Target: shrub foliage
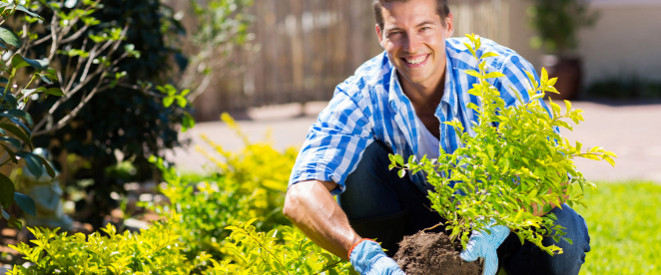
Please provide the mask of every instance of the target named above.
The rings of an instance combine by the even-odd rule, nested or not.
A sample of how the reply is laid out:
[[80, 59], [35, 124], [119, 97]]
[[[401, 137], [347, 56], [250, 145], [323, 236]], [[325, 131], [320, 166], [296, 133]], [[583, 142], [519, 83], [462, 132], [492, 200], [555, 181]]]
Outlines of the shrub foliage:
[[[461, 238], [462, 245], [466, 246], [471, 230], [480, 230], [492, 223], [504, 225], [518, 235], [522, 242], [526, 239], [551, 254], [561, 252], [557, 246], [543, 246], [542, 237], [551, 236], [558, 240], [563, 234], [563, 228], [554, 224], [555, 218], [554, 214], [539, 215], [565, 203], [571, 206], [582, 204], [582, 188], [594, 185], [587, 181], [571, 160], [577, 157], [607, 161], [613, 165], [614, 154], [599, 147], [584, 149], [579, 141], [573, 144], [559, 134], [559, 128], [572, 130], [571, 122], [578, 124], [582, 119], [581, 110], [573, 109], [569, 101], [565, 101], [565, 111], [553, 101], [549, 102], [552, 110], [548, 111], [542, 101], [546, 92], [558, 92], [553, 86], [556, 79], [550, 79], [543, 68], [539, 82], [533, 74], [528, 74], [533, 90], [525, 91], [531, 99], [525, 103], [520, 96], [516, 105], [507, 107], [498, 90], [486, 80], [504, 76], [499, 72], [490, 72], [484, 59], [495, 56], [494, 53], [480, 51], [480, 37], [473, 35], [468, 35], [472, 43], [466, 45], [479, 63], [479, 71], [470, 70], [465, 72], [479, 80], [468, 93], [479, 98], [481, 105], [469, 104], [469, 108], [477, 112], [479, 121], [471, 126], [474, 134], [469, 133], [459, 121], [448, 122], [460, 135], [462, 146], [451, 153], [441, 151], [440, 158], [433, 160], [425, 158], [418, 161], [412, 157], [406, 164], [401, 156], [391, 155], [391, 168], [398, 167], [406, 168], [413, 173], [423, 171], [434, 188], [428, 195], [434, 208], [447, 222], [446, 229], [451, 230], [451, 238]], [[400, 170], [400, 176], [404, 175], [406, 170]]]
[[[159, 0], [122, 1], [115, 0], [48, 1], [42, 0], [27, 1], [26, 6], [42, 15], [42, 20], [33, 19], [15, 23], [32, 42], [24, 44], [24, 53], [35, 58], [41, 58], [56, 68], [51, 86], [60, 88], [64, 96], [56, 98], [38, 98], [29, 107], [35, 122], [34, 145], [47, 148], [56, 156], [63, 154], [73, 154], [88, 162], [72, 176], [74, 180], [64, 182], [70, 184], [78, 180], [91, 180], [85, 191], [94, 191], [91, 198], [79, 202], [79, 209], [87, 209], [99, 214], [85, 220], [97, 227], [101, 225], [102, 216], [115, 206], [110, 195], [112, 191], [123, 193], [123, 181], [105, 171], [121, 161], [131, 161], [137, 169], [136, 179], [145, 179], [154, 174], [146, 159], [151, 155], [164, 155], [166, 150], [180, 145], [178, 129], [192, 126], [193, 121], [187, 110], [186, 91], [180, 92], [170, 85], [172, 61], [178, 50], [169, 44], [169, 37], [182, 32], [173, 12]], [[167, 103], [176, 98], [177, 104]], [[60, 167], [66, 167], [67, 163], [59, 163]]]
[[[34, 118], [28, 111], [28, 107], [33, 103], [35, 98], [48, 95], [61, 96], [62, 92], [58, 87], [48, 86], [56, 80], [53, 69], [49, 67], [49, 59], [30, 59], [26, 53], [27, 47], [35, 38], [12, 26], [7, 22], [27, 22], [37, 20], [43, 20], [43, 18], [22, 5], [15, 3], [9, 3], [2, 1], [0, 5], [0, 51], [2, 58], [0, 66], [0, 168], [12, 168], [19, 163], [26, 166], [32, 174], [39, 178], [45, 170], [52, 178], [55, 173], [50, 163], [42, 157], [32, 153]], [[6, 211], [15, 203], [23, 210], [33, 215], [37, 214], [34, 202], [24, 194], [16, 192], [14, 184], [10, 178], [0, 172], [0, 211], [2, 219], [8, 219], [10, 226], [21, 227], [21, 222]]]
[[167, 219], [137, 233], [125, 232], [119, 235], [111, 224], [104, 228], [105, 235], [95, 233], [87, 237], [81, 234], [69, 235], [46, 229], [30, 229], [36, 237], [31, 246], [24, 243], [14, 246], [33, 266], [14, 266], [10, 274], [48, 274], [58, 271], [67, 274], [91, 273], [138, 274], [156, 273], [161, 274], [348, 274], [353, 272], [350, 265], [316, 245], [299, 230], [291, 226], [289, 222], [281, 213], [289, 173], [293, 165], [296, 153], [292, 148], [280, 153], [266, 142], [250, 143], [237, 125], [227, 114], [222, 118], [234, 128], [247, 144], [240, 154], [230, 153], [215, 144], [213, 153], [208, 151], [208, 156], [219, 155], [225, 159], [212, 158], [219, 168], [219, 172], [202, 178], [182, 176], [161, 159], [155, 157], [151, 160], [162, 169], [164, 182], [161, 187], [161, 192], [168, 197], [169, 203], [162, 205], [147, 205]]

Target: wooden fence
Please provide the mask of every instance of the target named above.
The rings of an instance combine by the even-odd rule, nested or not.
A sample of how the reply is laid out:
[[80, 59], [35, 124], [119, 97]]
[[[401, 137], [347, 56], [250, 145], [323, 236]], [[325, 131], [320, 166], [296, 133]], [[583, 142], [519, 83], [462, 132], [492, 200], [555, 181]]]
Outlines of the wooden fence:
[[[353, 73], [361, 63], [381, 52], [374, 29], [374, 20], [370, 4], [372, 0], [256, 0], [251, 11], [256, 19], [252, 26], [252, 31], [255, 35], [255, 43], [261, 48], [258, 52], [247, 54], [241, 57], [239, 63], [245, 65], [240, 75], [229, 78], [218, 78], [214, 84], [195, 101], [197, 120], [216, 120], [221, 112], [227, 111], [239, 113], [250, 107], [297, 102], [301, 103], [330, 99], [335, 86]], [[508, 0], [457, 0], [451, 6], [455, 21], [455, 37], [472, 32], [501, 41], [508, 39], [507, 28], [503, 25], [508, 17], [505, 13]]]

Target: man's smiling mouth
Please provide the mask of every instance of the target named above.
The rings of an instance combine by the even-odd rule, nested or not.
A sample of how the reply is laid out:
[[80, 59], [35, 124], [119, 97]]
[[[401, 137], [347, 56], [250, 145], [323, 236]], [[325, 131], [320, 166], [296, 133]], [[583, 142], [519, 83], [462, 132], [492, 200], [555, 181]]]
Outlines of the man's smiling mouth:
[[423, 55], [419, 56], [413, 57], [408, 57], [402, 58], [407, 64], [412, 65], [417, 65], [422, 63], [427, 59], [428, 55]]

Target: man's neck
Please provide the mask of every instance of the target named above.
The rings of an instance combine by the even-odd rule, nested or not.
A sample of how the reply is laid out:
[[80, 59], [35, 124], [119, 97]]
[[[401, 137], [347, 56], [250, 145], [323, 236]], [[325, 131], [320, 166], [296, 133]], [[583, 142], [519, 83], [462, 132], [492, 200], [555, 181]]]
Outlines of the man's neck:
[[440, 123], [438, 119], [435, 115], [436, 109], [440, 103], [444, 93], [445, 83], [445, 73], [443, 76], [435, 85], [425, 86], [404, 81], [401, 83], [403, 91], [412, 103], [418, 117], [429, 131], [438, 139], [440, 135], [439, 128]]
[[426, 85], [416, 84], [405, 81], [401, 82], [403, 91], [412, 103], [419, 115], [422, 113], [426, 113], [430, 111], [434, 113], [436, 108], [440, 103], [444, 93], [445, 83], [445, 73], [443, 77], [436, 83], [432, 85]]

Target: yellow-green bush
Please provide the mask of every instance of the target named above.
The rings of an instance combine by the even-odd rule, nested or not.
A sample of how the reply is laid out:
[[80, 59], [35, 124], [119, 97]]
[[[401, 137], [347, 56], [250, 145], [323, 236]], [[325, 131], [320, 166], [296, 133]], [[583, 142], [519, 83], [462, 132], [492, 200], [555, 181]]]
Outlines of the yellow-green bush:
[[226, 150], [206, 137], [203, 138], [214, 148], [214, 152], [201, 152], [217, 165], [219, 172], [195, 181], [191, 181], [179, 175], [175, 168], [169, 167], [161, 160], [151, 159], [161, 169], [165, 182], [160, 191], [169, 198], [170, 204], [149, 206], [162, 216], [174, 211], [174, 217], [177, 221], [175, 230], [187, 245], [186, 252], [190, 257], [206, 251], [217, 258], [222, 256], [221, 242], [229, 235], [230, 231], [224, 228], [238, 221], [246, 221], [257, 217], [256, 229], [268, 231], [278, 225], [291, 223], [281, 213], [288, 177], [295, 160], [296, 152], [292, 148], [281, 153], [266, 142], [250, 143], [233, 119], [225, 113], [222, 118], [244, 141], [246, 147], [239, 153], [233, 153]]
[[245, 222], [239, 222], [228, 227], [232, 232], [223, 247], [229, 255], [222, 261], [213, 261], [213, 266], [209, 273], [238, 274], [347, 274], [353, 271], [349, 263], [338, 258], [316, 245], [299, 230], [290, 226], [283, 225], [266, 232], [258, 232], [252, 224], [255, 219]]
[[23, 242], [11, 247], [23, 254], [25, 259], [34, 264], [27, 267], [16, 265], [7, 273], [12, 275], [25, 274], [178, 274], [187, 274], [195, 264], [188, 263], [181, 251], [185, 245], [177, 237], [170, 228], [171, 222], [163, 224], [156, 224], [149, 228], [138, 233], [125, 232], [121, 234], [117, 234], [115, 227], [109, 224], [102, 230], [105, 234], [95, 232], [88, 236], [81, 233], [70, 235], [65, 232], [57, 233], [58, 229], [36, 228], [28, 228], [34, 234], [33, 247]]
[[[15, 247], [29, 261], [36, 264], [30, 267], [16, 266], [9, 274], [51, 274], [58, 270], [65, 274], [138, 274], [150, 272], [160, 274], [346, 274], [351, 272], [350, 264], [316, 246], [287, 220], [281, 212], [289, 174], [295, 161], [296, 151], [292, 149], [279, 152], [266, 142], [250, 143], [234, 121], [227, 115], [223, 115], [223, 120], [227, 122], [245, 142], [246, 146], [240, 153], [230, 153], [208, 139], [215, 152], [204, 152], [218, 166], [219, 172], [208, 176], [181, 176], [174, 167], [169, 167], [162, 159], [152, 158], [151, 162], [161, 169], [164, 182], [161, 186], [161, 192], [168, 197], [169, 203], [162, 205], [145, 205], [163, 216], [167, 221], [137, 233], [116, 234], [114, 226], [104, 228], [107, 237], [94, 233], [86, 240], [83, 234], [68, 235], [45, 229], [31, 229], [37, 238], [33, 247], [23, 243]], [[215, 153], [223, 158], [214, 157]]]

